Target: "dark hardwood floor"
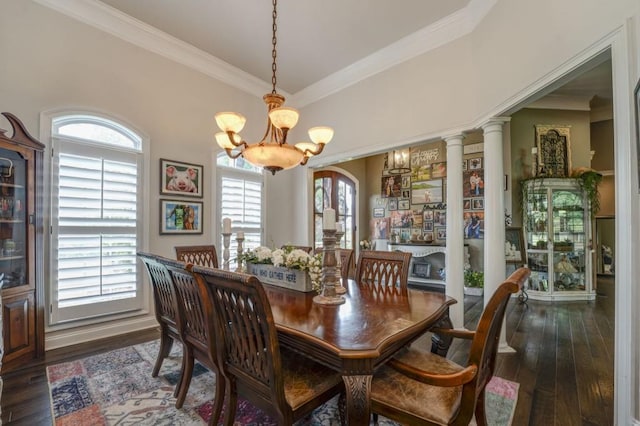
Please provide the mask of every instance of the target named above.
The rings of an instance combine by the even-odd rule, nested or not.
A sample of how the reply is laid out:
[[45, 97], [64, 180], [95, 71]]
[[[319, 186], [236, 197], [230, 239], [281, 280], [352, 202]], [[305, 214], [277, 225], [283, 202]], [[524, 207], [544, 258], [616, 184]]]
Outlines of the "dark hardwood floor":
[[[529, 300], [526, 304], [519, 304], [514, 298], [509, 304], [506, 317], [508, 342], [517, 352], [498, 355], [496, 375], [520, 383], [518, 401], [513, 426], [528, 425], [598, 425], [613, 425], [614, 293], [613, 277], [598, 277], [598, 297], [592, 302], [541, 302]], [[1, 403], [3, 423], [19, 425], [51, 425], [51, 413], [45, 363], [53, 364], [157, 338], [158, 332], [154, 330], [48, 352], [44, 363], [3, 376], [4, 384]], [[464, 301], [466, 327], [473, 330], [482, 310], [482, 297], [467, 296]], [[464, 363], [466, 342], [454, 342], [448, 356], [459, 363]], [[422, 339], [430, 348], [430, 337], [426, 334]]]

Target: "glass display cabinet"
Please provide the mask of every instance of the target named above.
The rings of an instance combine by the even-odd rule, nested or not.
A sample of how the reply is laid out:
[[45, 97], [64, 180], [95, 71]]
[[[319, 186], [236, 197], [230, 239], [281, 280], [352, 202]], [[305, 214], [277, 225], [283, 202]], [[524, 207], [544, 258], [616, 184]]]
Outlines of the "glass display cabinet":
[[595, 300], [595, 293], [592, 283], [591, 224], [588, 200], [577, 179], [567, 178], [540, 178], [525, 181], [523, 188], [523, 218], [527, 259], [531, 274], [526, 287], [529, 297], [540, 300]]
[[44, 355], [44, 296], [43, 273], [42, 172], [44, 146], [28, 134], [24, 126], [16, 117], [9, 113], [2, 113], [14, 129], [12, 137], [5, 136], [5, 130], [0, 130], [0, 275], [2, 302], [2, 329], [3, 335], [2, 374], [25, 365]]

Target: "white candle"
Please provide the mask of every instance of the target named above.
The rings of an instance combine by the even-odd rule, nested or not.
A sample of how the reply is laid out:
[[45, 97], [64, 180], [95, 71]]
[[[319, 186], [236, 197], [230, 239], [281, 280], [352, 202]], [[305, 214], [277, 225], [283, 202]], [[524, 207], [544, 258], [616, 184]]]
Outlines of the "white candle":
[[237, 239], [244, 239], [244, 232], [242, 231], [238, 231], [237, 234]]
[[339, 223], [336, 223], [336, 232], [341, 233], [343, 232], [343, 224], [341, 222], [337, 222]]
[[231, 219], [229, 218], [224, 218], [223, 221], [223, 234], [226, 234], [231, 233]]
[[336, 229], [335, 212], [335, 210], [331, 208], [328, 208], [323, 211], [323, 229], [327, 230]]

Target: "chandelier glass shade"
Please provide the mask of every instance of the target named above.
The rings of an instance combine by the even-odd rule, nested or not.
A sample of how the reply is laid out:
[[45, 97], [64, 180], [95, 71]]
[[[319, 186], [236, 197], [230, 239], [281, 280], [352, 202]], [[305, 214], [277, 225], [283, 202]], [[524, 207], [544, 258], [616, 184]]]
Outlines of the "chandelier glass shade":
[[263, 99], [267, 106], [268, 110], [267, 128], [263, 137], [260, 141], [252, 144], [244, 141], [240, 134], [246, 122], [246, 118], [241, 114], [234, 112], [220, 112], [215, 115], [216, 123], [221, 131], [215, 134], [216, 143], [232, 158], [242, 157], [253, 165], [264, 168], [274, 174], [278, 171], [290, 169], [298, 165], [305, 165], [311, 156], [318, 155], [323, 151], [325, 145], [330, 142], [333, 136], [333, 129], [323, 126], [310, 128], [308, 132], [311, 142], [300, 142], [294, 145], [287, 144], [288, 133], [298, 122], [299, 114], [296, 109], [283, 106], [286, 98], [276, 92], [276, 47], [277, 41], [276, 36], [277, 0], [273, 0], [272, 30], [272, 92], [264, 95]]

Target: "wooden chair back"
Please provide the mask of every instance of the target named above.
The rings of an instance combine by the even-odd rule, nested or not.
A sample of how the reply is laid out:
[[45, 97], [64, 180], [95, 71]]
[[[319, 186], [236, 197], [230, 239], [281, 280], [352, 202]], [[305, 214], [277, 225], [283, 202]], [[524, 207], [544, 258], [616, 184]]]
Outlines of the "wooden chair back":
[[[476, 365], [478, 369], [475, 379], [463, 386], [461, 403], [462, 407], [475, 407], [478, 397], [483, 394], [486, 385], [494, 374], [501, 329], [504, 320], [506, 308], [511, 295], [520, 292], [530, 273], [530, 269], [522, 267], [515, 271], [497, 288], [484, 308], [471, 343], [467, 365]], [[471, 408], [471, 417], [475, 409]]]
[[206, 291], [209, 299], [213, 305], [218, 319], [217, 324], [221, 340], [219, 347], [219, 358], [226, 375], [236, 378], [236, 383], [243, 394], [255, 395], [266, 402], [267, 406], [285, 407], [286, 403], [282, 375], [279, 342], [270, 306], [261, 283], [255, 276], [220, 270], [207, 269], [194, 266], [193, 271], [203, 283], [201, 287]]
[[179, 260], [189, 264], [214, 268], [218, 268], [219, 266], [216, 248], [214, 245], [195, 245], [191, 246], [175, 246], [176, 258]]
[[183, 357], [180, 385], [176, 396], [178, 408], [182, 407], [190, 386], [194, 365], [194, 359], [196, 359], [216, 374], [216, 385], [212, 418], [215, 425], [220, 416], [224, 395], [224, 379], [221, 377], [217, 359], [215, 322], [214, 311], [211, 301], [202, 290], [191, 269], [192, 265], [170, 259], [163, 258], [160, 261], [169, 273], [176, 291], [180, 316], [182, 320], [180, 328], [185, 349]]
[[216, 315], [216, 330], [218, 337], [218, 359], [226, 385], [226, 401], [224, 425], [233, 425], [238, 392], [260, 408], [273, 415], [278, 425], [290, 425], [344, 390], [344, 384], [339, 373], [291, 351], [287, 350], [281, 353], [275, 324], [270, 305], [261, 282], [254, 276], [217, 269], [211, 269], [194, 266], [193, 270], [202, 290], [212, 302]]
[[362, 250], [358, 258], [356, 269], [355, 279], [362, 284], [374, 285], [382, 287], [397, 287], [406, 288], [408, 284], [408, 276], [411, 253], [396, 251], [384, 251]]

